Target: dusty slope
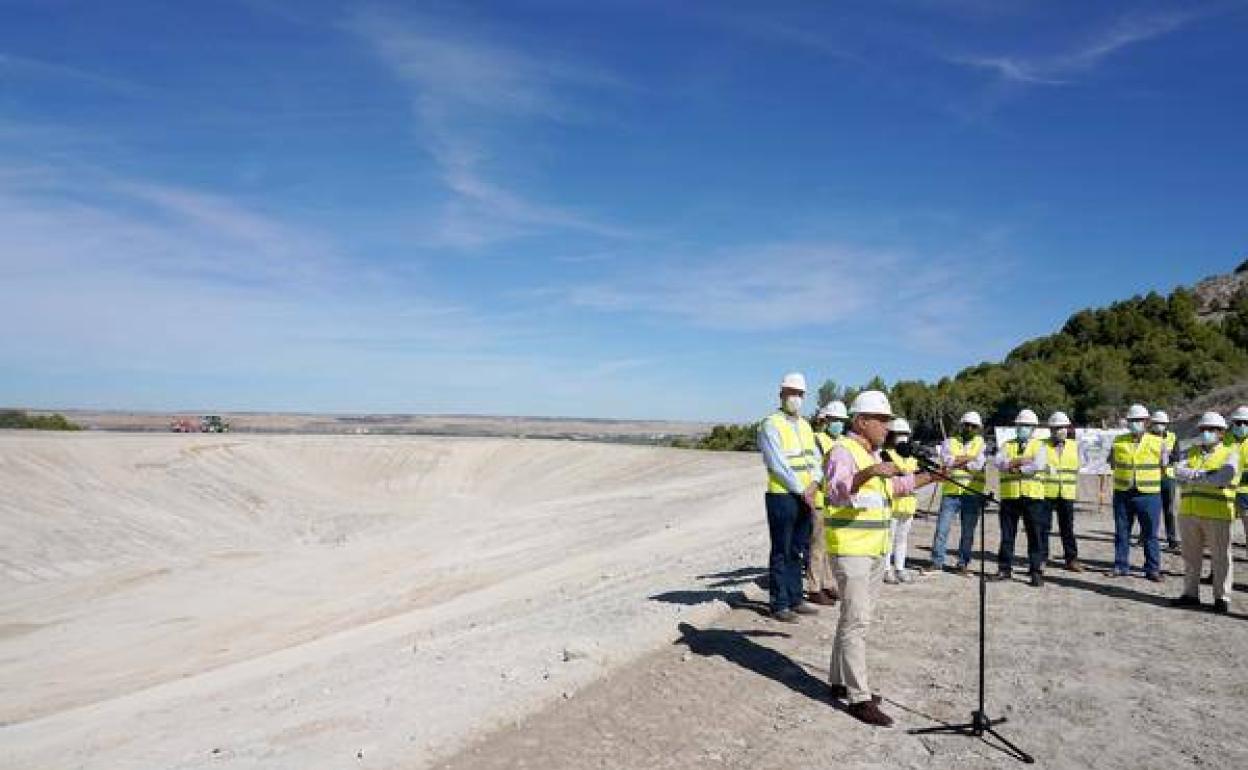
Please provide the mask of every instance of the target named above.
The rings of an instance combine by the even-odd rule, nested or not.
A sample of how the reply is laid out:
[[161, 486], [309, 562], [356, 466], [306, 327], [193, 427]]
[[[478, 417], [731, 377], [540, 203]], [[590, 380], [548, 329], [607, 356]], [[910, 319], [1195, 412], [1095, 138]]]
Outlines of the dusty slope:
[[7, 768], [420, 767], [483, 728], [505, 723], [669, 639], [677, 622], [707, 622], [716, 609], [645, 602], [644, 597], [726, 565], [746, 563], [759, 549], [759, 461], [753, 456], [540, 441], [345, 437], [50, 435], [0, 433], [0, 650], [0, 766]]
[[[450, 770], [632, 768], [748, 768], [752, 770], [822, 770], [826, 768], [1012, 768], [1024, 765], [986, 744], [963, 737], [909, 735], [905, 730], [966, 720], [975, 700], [977, 583], [969, 578], [929, 575], [909, 586], [884, 586], [880, 621], [873, 633], [873, 676], [899, 726], [886, 730], [867, 728], [836, 710], [824, 690], [835, 615], [829, 613], [797, 626], [774, 623], [756, 612], [765, 594], [753, 584], [760, 569], [730, 569], [656, 593], [656, 603], [710, 602], [736, 608], [711, 623], [681, 622], [678, 642], [619, 671], [571, 699], [482, 740], [441, 766]], [[1239, 547], [1237, 613], [1225, 616], [1170, 609], [1164, 603], [1180, 586], [1176, 576], [1160, 587], [1137, 577], [1115, 582], [1100, 574], [1050, 570], [1050, 585], [1037, 591], [1020, 580], [990, 586], [989, 712], [1010, 719], [1001, 732], [1038, 758], [1037, 767], [1109, 770], [1248, 767], [1248, 735], [1243, 728], [1248, 706], [1248, 563]], [[1112, 561], [1112, 518], [1089, 511], [1080, 518], [1083, 553], [1098, 570]], [[926, 556], [932, 521], [917, 523], [915, 552]], [[1165, 555], [1166, 569], [1180, 571], [1178, 556]]]

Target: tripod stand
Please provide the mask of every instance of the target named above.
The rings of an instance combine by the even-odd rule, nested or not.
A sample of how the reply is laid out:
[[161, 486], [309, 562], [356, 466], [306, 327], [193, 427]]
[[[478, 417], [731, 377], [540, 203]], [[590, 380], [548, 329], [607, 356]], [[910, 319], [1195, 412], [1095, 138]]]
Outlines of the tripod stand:
[[991, 745], [984, 736], [989, 734], [1002, 744], [996, 747], [1024, 763], [1033, 764], [1035, 760], [1032, 756], [1016, 746], [996, 731], [995, 727], [1008, 721], [1005, 717], [989, 718], [985, 708], [985, 667], [986, 609], [987, 582], [985, 569], [986, 559], [985, 525], [988, 503], [1000, 504], [994, 494], [974, 490], [944, 473], [931, 458], [915, 452], [920, 468], [935, 477], [943, 480], [976, 497], [983, 504], [979, 525], [980, 560], [978, 573], [979, 595], [978, 708], [972, 712], [971, 722], [908, 730], [909, 734], [955, 734], [978, 738]]

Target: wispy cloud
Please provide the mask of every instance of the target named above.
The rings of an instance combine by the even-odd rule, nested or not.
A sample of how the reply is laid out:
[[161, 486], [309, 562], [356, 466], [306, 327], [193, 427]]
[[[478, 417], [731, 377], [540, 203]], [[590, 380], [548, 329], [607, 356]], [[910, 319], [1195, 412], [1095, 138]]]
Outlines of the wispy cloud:
[[77, 83], [128, 97], [144, 97], [153, 95], [152, 89], [128, 79], [109, 74], [92, 71], [60, 63], [10, 53], [0, 52], [0, 83], [22, 79], [52, 79]]
[[1044, 55], [960, 55], [946, 57], [952, 63], [989, 72], [1002, 82], [1024, 86], [1033, 85], [1059, 86], [1069, 84], [1081, 74], [1093, 70], [1107, 58], [1129, 47], [1169, 34], [1206, 15], [1206, 11], [1186, 10], [1145, 14], [1129, 13], [1079, 43], [1057, 52]]
[[580, 62], [571, 62], [549, 55], [534, 55], [428, 17], [394, 15], [373, 10], [357, 15], [348, 24], [412, 91], [413, 109], [422, 135], [451, 196], [440, 226], [440, 236], [447, 244], [470, 247], [550, 229], [576, 231], [610, 238], [627, 237], [630, 231], [568, 206], [536, 200], [499, 181], [492, 167], [507, 150], [507, 134], [518, 126], [547, 121], [565, 122], [586, 120], [587, 114], [576, 97], [605, 90], [619, 90], [625, 84], [603, 70]]

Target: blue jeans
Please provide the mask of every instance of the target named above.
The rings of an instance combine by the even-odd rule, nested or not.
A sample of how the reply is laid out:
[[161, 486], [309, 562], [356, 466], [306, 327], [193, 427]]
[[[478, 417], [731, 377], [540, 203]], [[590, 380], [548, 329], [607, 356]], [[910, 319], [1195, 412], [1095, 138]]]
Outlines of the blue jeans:
[[1144, 494], [1134, 490], [1113, 492], [1113, 506], [1115, 527], [1114, 542], [1115, 557], [1114, 573], [1126, 574], [1130, 567], [1130, 537], [1133, 525], [1138, 519], [1141, 535], [1144, 541], [1144, 570], [1147, 575], [1160, 574], [1160, 550], [1158, 540], [1158, 519], [1161, 514], [1161, 497], [1160, 493]]
[[[769, 574], [770, 607], [773, 612], [794, 608], [803, 602], [802, 577], [803, 567], [809, 550], [813, 521], [811, 511], [800, 495], [789, 493], [766, 493], [765, 500], [770, 539]], [[826, 547], [821, 542], [817, 547]]]
[[958, 566], [966, 566], [971, 560], [972, 550], [980, 513], [980, 500], [972, 495], [945, 495], [942, 500], [933, 541], [931, 556], [933, 565], [937, 568], [943, 568], [945, 563], [948, 537], [954, 516], [960, 515], [960, 526]]

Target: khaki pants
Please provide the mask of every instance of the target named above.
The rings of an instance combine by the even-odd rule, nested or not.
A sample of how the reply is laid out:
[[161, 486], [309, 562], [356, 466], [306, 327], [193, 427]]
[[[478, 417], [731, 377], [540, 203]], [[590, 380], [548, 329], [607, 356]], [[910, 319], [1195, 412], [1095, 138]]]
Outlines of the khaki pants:
[[810, 593], [817, 593], [825, 590], [838, 596], [838, 590], [835, 578], [832, 572], [830, 556], [827, 551], [823, 511], [818, 511], [814, 517], [810, 546], [810, 555], [808, 567], [805, 576], [805, 589]]
[[1240, 522], [1241, 520], [1243, 530], [1245, 545], [1248, 546], [1248, 512], [1241, 512], [1240, 517]]
[[1179, 519], [1182, 540], [1181, 551], [1185, 566], [1184, 583], [1184, 594], [1193, 597], [1199, 597], [1199, 585], [1203, 562], [1204, 548], [1208, 547], [1211, 553], [1213, 576], [1213, 596], [1215, 600], [1229, 597], [1233, 583], [1233, 571], [1231, 555], [1231, 530], [1233, 521], [1211, 519], [1185, 515], [1181, 515]]
[[830, 560], [840, 593], [840, 611], [830, 663], [829, 680], [832, 685], [844, 685], [848, 691], [848, 702], [853, 703], [868, 701], [872, 696], [868, 682], [867, 659], [867, 635], [885, 568], [885, 556], [835, 556]]

